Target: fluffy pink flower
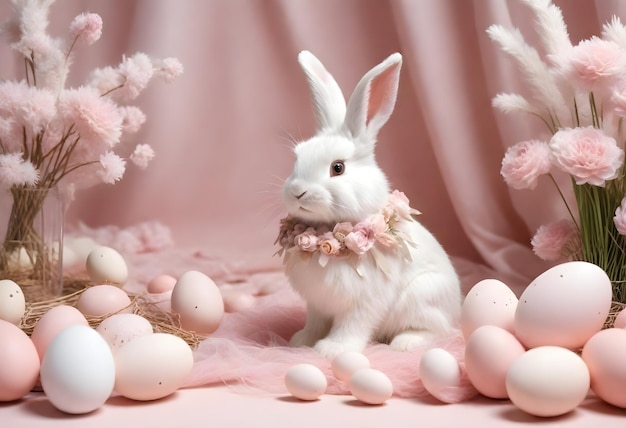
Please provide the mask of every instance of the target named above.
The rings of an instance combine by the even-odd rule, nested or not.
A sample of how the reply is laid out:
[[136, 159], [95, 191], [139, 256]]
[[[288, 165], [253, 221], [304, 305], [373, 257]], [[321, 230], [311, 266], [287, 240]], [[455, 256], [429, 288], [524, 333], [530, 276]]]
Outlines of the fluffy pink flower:
[[561, 64], [562, 72], [567, 79], [572, 79], [585, 89], [591, 91], [610, 83], [613, 79], [626, 71], [626, 53], [616, 42], [604, 40], [595, 36], [590, 39], [582, 41], [566, 53], [566, 56], [561, 58]]
[[29, 86], [25, 81], [16, 82], [10, 81], [5, 81], [0, 84], [0, 114], [4, 116], [10, 116], [20, 127], [24, 126], [30, 132], [36, 134], [43, 130], [57, 113], [54, 94], [48, 90]]
[[310, 227], [303, 232], [294, 237], [294, 241], [295, 245], [302, 251], [313, 252], [317, 250], [318, 240], [315, 229]]
[[68, 126], [73, 125], [76, 131], [84, 141], [82, 145], [103, 143], [108, 148], [114, 147], [120, 140], [123, 117], [116, 104], [106, 97], [101, 97], [96, 89], [88, 87], [81, 87], [77, 89], [70, 89], [62, 92], [59, 101], [59, 110]]
[[153, 65], [151, 59], [145, 53], [137, 53], [130, 57], [125, 57], [118, 69], [121, 75], [124, 76], [125, 80], [123, 88], [123, 98], [127, 100], [135, 99], [147, 86], [154, 73]]
[[92, 71], [88, 80], [87, 86], [96, 88], [100, 95], [109, 94], [117, 88], [121, 88], [124, 84], [125, 78], [117, 69], [110, 66], [99, 68]]
[[166, 82], [170, 83], [177, 79], [181, 75], [183, 74], [184, 70], [182, 63], [178, 59], [174, 58], [163, 58], [158, 64], [155, 70], [155, 74]]
[[548, 261], [555, 261], [560, 259], [566, 255], [564, 253], [575, 233], [575, 228], [572, 222], [568, 220], [562, 220], [560, 221], [541, 226], [537, 231], [531, 242], [532, 247], [535, 254], [542, 259]]
[[614, 138], [606, 135], [603, 131], [590, 126], [586, 127], [561, 129], [553, 135], [550, 144], [556, 163], [565, 171], [573, 176], [578, 185], [587, 183], [598, 186], [604, 186], [606, 181], [616, 179], [624, 162], [624, 151], [618, 147]]
[[410, 219], [412, 211], [409, 204], [409, 200], [403, 192], [396, 190], [394, 190], [390, 195], [387, 202], [387, 207], [388, 207], [394, 210], [398, 218]]
[[74, 18], [74, 19], [70, 25], [70, 35], [73, 40], [79, 40], [84, 41], [88, 46], [99, 40], [102, 34], [102, 24], [103, 26], [102, 18], [97, 13], [82, 13]]
[[619, 233], [626, 236], [626, 197], [621, 202], [620, 206], [616, 208], [615, 213], [613, 220], [616, 228]]
[[360, 223], [355, 225], [353, 230], [345, 237], [344, 242], [345, 246], [356, 254], [360, 255], [364, 254], [373, 247], [376, 241], [376, 237], [374, 231], [364, 223]]
[[7, 154], [0, 154], [0, 188], [8, 189], [14, 186], [21, 186], [23, 185], [32, 186], [36, 184], [39, 178], [38, 172], [32, 163], [23, 159], [23, 153], [11, 153]]
[[626, 117], [626, 80], [622, 80], [620, 83], [615, 86], [609, 100], [610, 104], [613, 110], [618, 116], [622, 117]]
[[138, 107], [134, 106], [126, 106], [119, 108], [123, 115], [123, 120], [122, 124], [123, 132], [128, 133], [133, 133], [137, 132], [146, 121], [146, 116]]
[[113, 152], [109, 151], [102, 154], [99, 161], [101, 167], [97, 173], [102, 182], [109, 184], [113, 184], [124, 176], [126, 161]]
[[130, 159], [135, 165], [143, 169], [145, 169], [150, 161], [154, 158], [155, 154], [151, 146], [147, 144], [138, 144], [135, 149], [133, 153], [131, 154]]
[[531, 140], [518, 143], [508, 148], [503, 159], [500, 172], [507, 184], [513, 188], [518, 189], [534, 189], [537, 184], [538, 177], [549, 172], [551, 165], [551, 154], [550, 149], [546, 143], [538, 140]]

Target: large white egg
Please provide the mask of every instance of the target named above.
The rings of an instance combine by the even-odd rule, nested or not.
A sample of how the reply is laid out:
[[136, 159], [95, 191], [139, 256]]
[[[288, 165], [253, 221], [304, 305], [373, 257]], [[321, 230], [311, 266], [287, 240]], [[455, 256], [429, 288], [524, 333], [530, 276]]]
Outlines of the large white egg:
[[371, 368], [363, 368], [355, 372], [351, 377], [349, 381], [349, 389], [353, 396], [358, 400], [366, 404], [377, 405], [385, 403], [393, 394], [393, 385], [390, 379], [382, 372]]
[[195, 332], [201, 335], [207, 335], [215, 331], [218, 327], [224, 314], [224, 302], [219, 289], [215, 283], [206, 275], [198, 271], [191, 271], [186, 272], [179, 277], [172, 291], [171, 300], [171, 310], [179, 315], [182, 328]]
[[97, 326], [96, 330], [108, 343], [114, 353], [123, 345], [136, 337], [153, 333], [153, 328], [150, 322], [145, 318], [139, 315], [130, 313], [119, 313], [111, 316], [105, 319]]
[[491, 398], [500, 399], [508, 398], [505, 382], [507, 372], [512, 362], [525, 352], [524, 348], [513, 334], [499, 327], [486, 325], [478, 328], [471, 334], [466, 343], [465, 354], [465, 367], [469, 380], [479, 393]]
[[549, 417], [563, 415], [575, 409], [587, 396], [590, 385], [590, 376], [588, 368], [582, 358], [575, 353], [565, 348], [553, 346], [541, 346], [527, 351], [512, 363], [506, 377], [506, 386], [509, 397], [515, 406], [528, 413], [536, 416]]
[[317, 400], [325, 391], [327, 386], [327, 379], [321, 370], [317, 367], [306, 363], [302, 363], [291, 367], [287, 372], [284, 379], [286, 387], [289, 393], [300, 400], [307, 401]]
[[491, 325], [500, 327], [510, 332], [514, 332], [514, 323], [515, 311], [518, 303], [518, 299], [511, 289], [504, 283], [495, 279], [485, 279], [475, 284], [467, 294], [463, 302], [461, 314], [461, 327], [465, 340], [477, 328], [484, 325]]
[[451, 388], [458, 387], [461, 382], [461, 370], [458, 362], [454, 356], [447, 351], [441, 348], [433, 348], [425, 351], [420, 360], [419, 371], [420, 378], [425, 389], [435, 398], [443, 402], [448, 402], [447, 393]]
[[126, 398], [141, 401], [155, 400], [169, 395], [181, 388], [193, 369], [193, 352], [187, 343], [179, 337], [168, 333], [155, 333], [137, 337], [121, 346], [115, 354], [116, 372], [115, 391]]
[[115, 380], [115, 366], [113, 356], [108, 344], [94, 329], [81, 325], [74, 325], [64, 329], [53, 339], [45, 353], [41, 365], [40, 375], [42, 388], [50, 401], [57, 409], [70, 414], [82, 414], [91, 412], [102, 406], [112, 393]]
[[86, 261], [86, 269], [90, 278], [94, 283], [114, 285], [120, 287], [124, 285], [128, 279], [128, 267], [122, 255], [114, 249], [106, 246], [96, 246], [89, 254]]
[[19, 325], [24, 314], [26, 305], [25, 297], [19, 285], [11, 280], [6, 279], [4, 280], [0, 280], [0, 319], [7, 321], [15, 325]]
[[602, 329], [610, 310], [612, 297], [612, 287], [609, 277], [601, 268], [594, 264], [581, 261], [574, 261], [556, 265], [538, 276], [524, 291], [520, 297], [515, 316], [515, 333], [519, 340], [528, 348], [547, 345], [559, 346], [574, 350], [582, 347], [589, 338]]

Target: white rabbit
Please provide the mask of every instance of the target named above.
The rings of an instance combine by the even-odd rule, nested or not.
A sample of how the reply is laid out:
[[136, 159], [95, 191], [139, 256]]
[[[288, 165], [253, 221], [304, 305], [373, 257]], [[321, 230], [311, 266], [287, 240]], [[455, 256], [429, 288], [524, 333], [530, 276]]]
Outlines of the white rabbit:
[[[318, 123], [318, 132], [314, 137], [295, 146], [295, 165], [282, 190], [282, 197], [288, 216], [282, 222], [278, 239], [284, 259], [286, 274], [292, 286], [306, 302], [307, 312], [304, 328], [293, 335], [290, 341], [291, 346], [310, 346], [329, 359], [347, 350], [362, 351], [371, 340], [387, 343], [395, 350], [408, 350], [425, 344], [456, 327], [460, 315], [461, 299], [459, 279], [446, 253], [435, 237], [410, 215], [408, 203], [399, 192], [390, 193], [388, 180], [375, 161], [374, 150], [379, 129], [387, 122], [395, 106], [402, 56], [397, 52], [365, 74], [356, 87], [347, 105], [337, 83], [317, 58], [307, 51], [299, 53], [298, 60], [308, 79]], [[359, 229], [365, 232], [348, 238], [349, 228]]]

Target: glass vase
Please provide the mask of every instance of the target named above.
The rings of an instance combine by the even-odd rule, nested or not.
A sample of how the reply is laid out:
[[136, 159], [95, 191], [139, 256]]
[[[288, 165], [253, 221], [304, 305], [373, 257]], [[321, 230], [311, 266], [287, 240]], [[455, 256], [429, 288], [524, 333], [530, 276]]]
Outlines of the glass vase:
[[0, 193], [0, 236], [4, 237], [0, 251], [0, 267], [2, 279], [10, 279], [16, 282], [31, 300], [45, 300], [60, 296], [63, 288], [63, 235], [65, 208], [63, 200], [57, 188], [13, 187]]

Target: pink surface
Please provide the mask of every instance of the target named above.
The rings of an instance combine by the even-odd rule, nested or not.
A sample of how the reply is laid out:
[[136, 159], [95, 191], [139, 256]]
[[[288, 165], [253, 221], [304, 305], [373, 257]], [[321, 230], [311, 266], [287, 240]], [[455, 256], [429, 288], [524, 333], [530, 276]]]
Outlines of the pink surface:
[[[81, 192], [67, 214], [70, 230], [80, 221], [90, 226], [132, 227], [152, 219], [169, 227], [173, 242], [150, 243], [163, 253], [127, 254], [131, 270], [132, 287], [140, 287], [159, 273], [179, 274], [190, 268], [201, 268], [225, 287], [247, 287], [263, 275], [281, 275], [280, 258], [272, 257], [279, 219], [283, 214], [277, 190], [291, 168], [290, 140], [310, 137], [315, 126], [305, 79], [296, 63], [297, 52], [307, 48], [323, 61], [347, 93], [365, 71], [394, 51], [401, 51], [404, 59], [397, 105], [391, 120], [381, 131], [378, 158], [394, 188], [402, 189], [422, 213], [421, 221], [438, 237], [454, 259], [466, 288], [481, 278], [496, 276], [520, 293], [529, 280], [547, 267], [533, 255], [528, 242], [538, 226], [564, 214], [562, 205], [549, 183], [541, 181], [535, 192], [510, 191], [498, 173], [505, 147], [537, 134], [542, 124], [517, 116], [502, 116], [491, 107], [491, 98], [498, 92], [517, 92], [522, 82], [511, 64], [484, 33], [489, 24], [517, 25], [533, 43], [532, 19], [527, 9], [517, 1], [483, 0], [394, 1], [328, 0], [297, 2], [289, 0], [257, 1], [231, 0], [129, 0], [125, 1], [65, 0], [53, 6], [51, 31], [62, 32], [77, 13], [88, 10], [103, 15], [104, 35], [96, 45], [77, 51], [71, 82], [78, 85], [93, 67], [117, 64], [122, 56], [139, 50], [158, 57], [177, 56], [185, 66], [185, 74], [174, 84], [152, 86], [137, 103], [149, 118], [136, 140], [152, 144], [158, 155], [146, 172], [132, 171], [115, 187], [103, 185]], [[383, 407], [364, 407], [348, 396], [325, 396], [315, 403], [298, 403], [284, 395], [252, 394], [222, 386], [183, 390], [170, 398], [153, 403], [134, 403], [115, 397], [94, 414], [74, 417], [58, 413], [45, 398], [36, 395], [20, 402], [0, 405], [2, 426], [141, 426], [249, 426], [263, 420], [276, 426], [451, 426], [470, 423], [476, 426], [518, 426], [567, 422], [568, 426], [615, 426], [624, 424], [624, 412], [591, 399], [571, 414], [555, 420], [541, 420], [523, 414], [508, 403], [477, 398], [460, 404], [443, 406], [428, 398], [393, 398]], [[600, 32], [600, 25], [616, 14], [626, 21], [626, 3], [619, 1], [558, 0], [574, 42]], [[0, 78], [12, 78], [24, 68], [21, 62], [13, 62], [5, 44], [0, 45]], [[0, 3], [0, 17], [8, 17], [9, 2]]]

